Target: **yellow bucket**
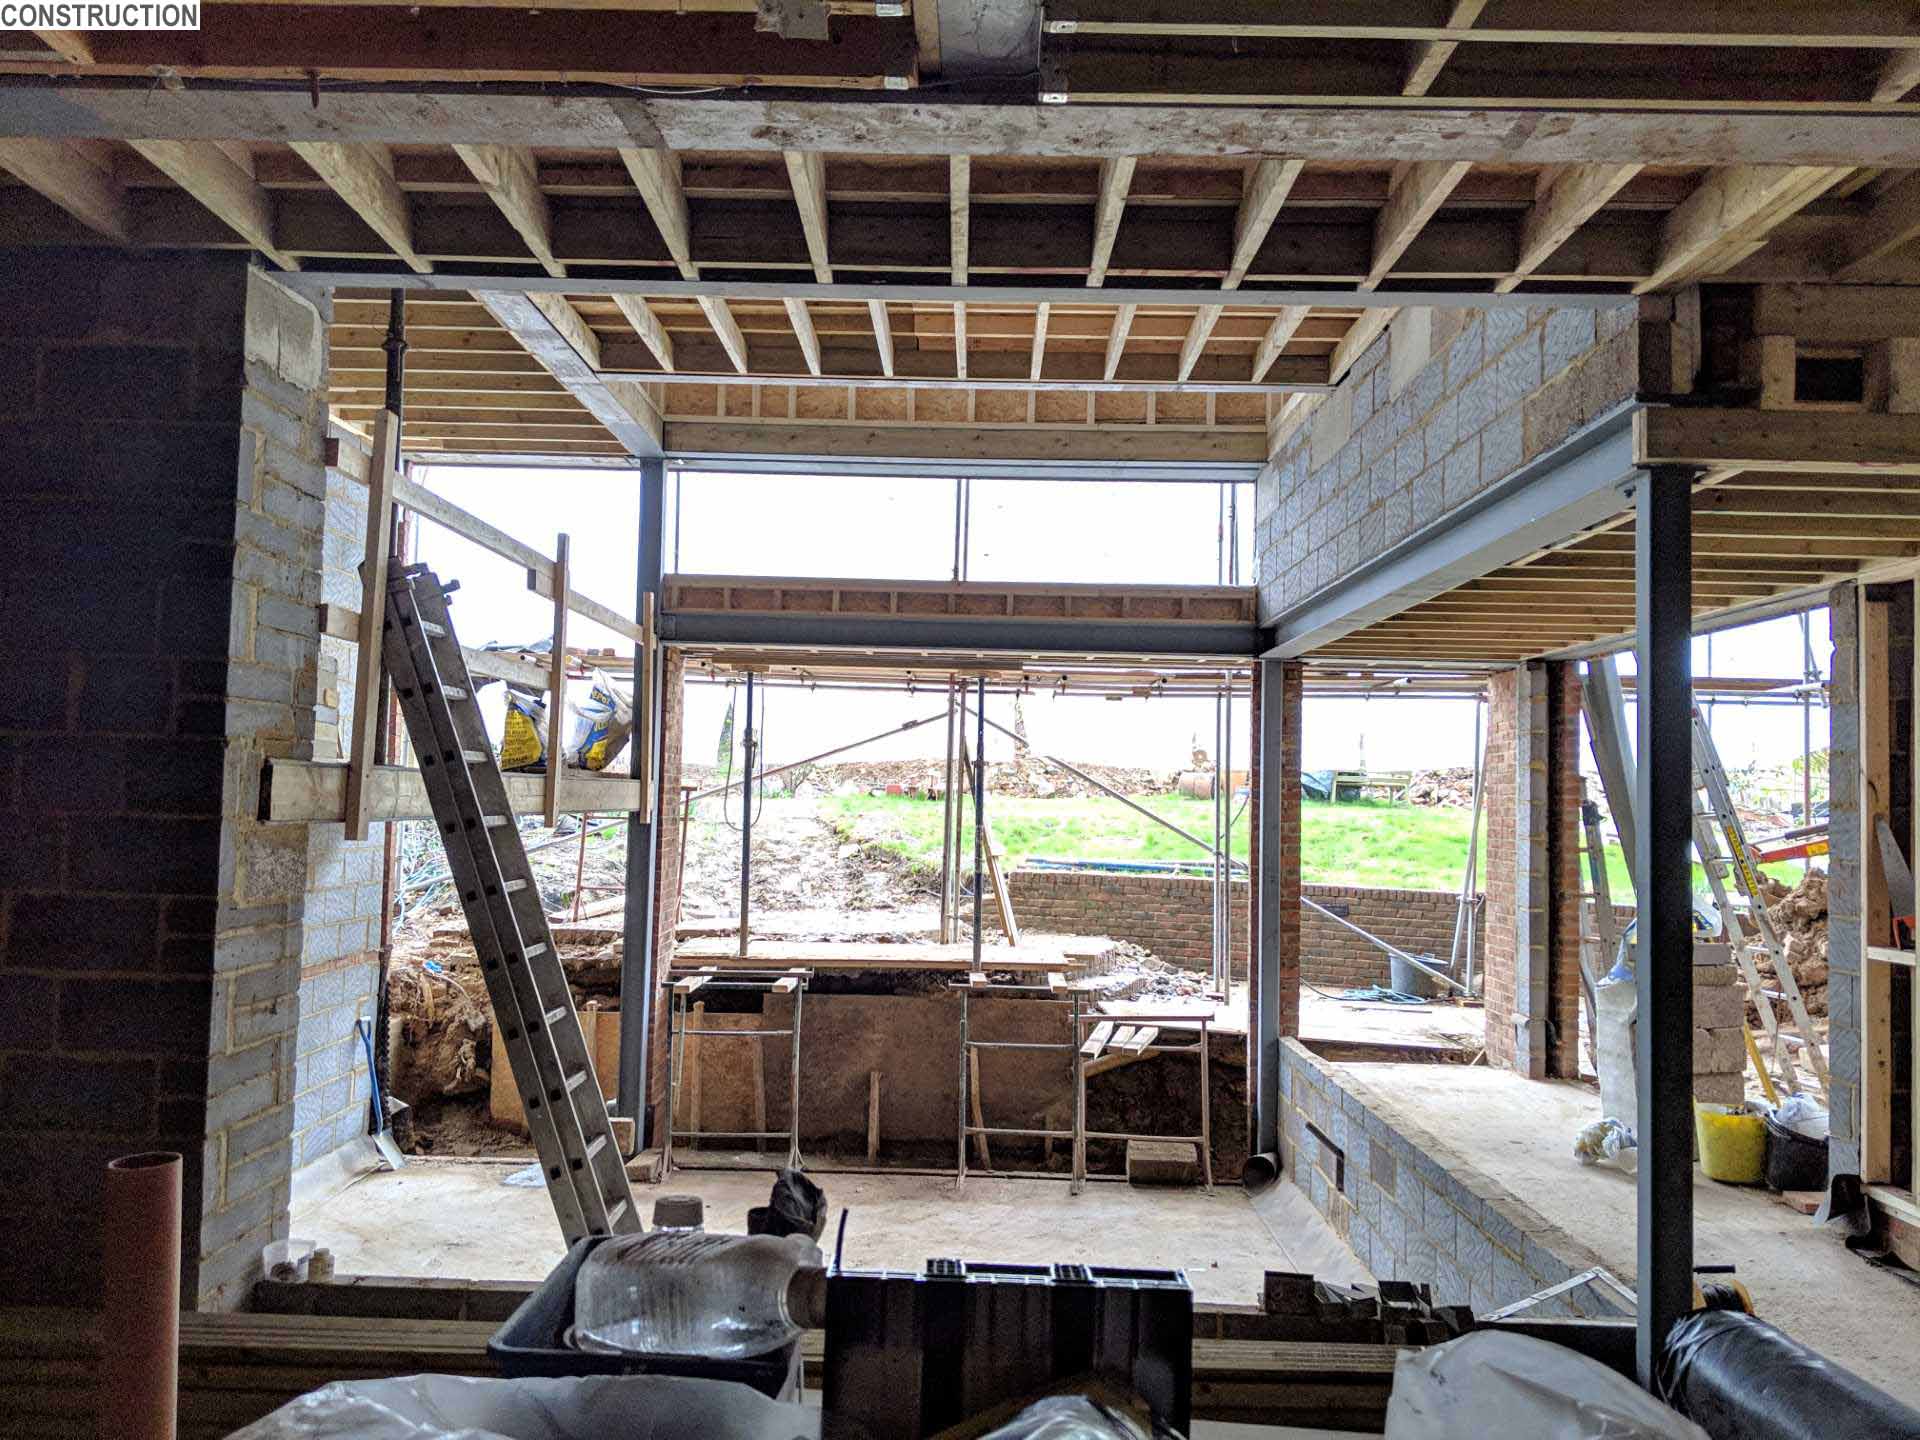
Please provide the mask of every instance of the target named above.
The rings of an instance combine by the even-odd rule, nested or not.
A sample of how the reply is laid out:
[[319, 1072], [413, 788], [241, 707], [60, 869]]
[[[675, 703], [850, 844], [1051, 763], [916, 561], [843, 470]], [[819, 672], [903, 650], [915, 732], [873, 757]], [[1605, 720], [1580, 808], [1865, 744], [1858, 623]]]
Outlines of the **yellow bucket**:
[[1765, 1174], [1766, 1135], [1765, 1121], [1761, 1116], [1722, 1106], [1696, 1102], [1694, 1107], [1698, 1150], [1703, 1171], [1711, 1179], [1732, 1184], [1760, 1184]]

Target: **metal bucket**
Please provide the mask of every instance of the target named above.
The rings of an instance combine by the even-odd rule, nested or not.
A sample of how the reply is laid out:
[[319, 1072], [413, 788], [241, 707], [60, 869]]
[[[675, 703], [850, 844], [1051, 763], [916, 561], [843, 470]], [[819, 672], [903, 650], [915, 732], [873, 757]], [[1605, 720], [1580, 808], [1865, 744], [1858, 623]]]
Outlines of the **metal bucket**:
[[1438, 992], [1440, 982], [1408, 962], [1400, 956], [1389, 954], [1391, 987], [1398, 992], [1430, 999]]

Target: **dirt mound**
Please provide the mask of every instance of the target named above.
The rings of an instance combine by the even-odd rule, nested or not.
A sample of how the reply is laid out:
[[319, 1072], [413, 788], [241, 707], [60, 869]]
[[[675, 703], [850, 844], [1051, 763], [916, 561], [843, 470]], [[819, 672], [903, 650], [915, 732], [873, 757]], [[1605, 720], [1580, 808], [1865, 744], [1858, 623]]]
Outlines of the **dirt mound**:
[[[939, 798], [945, 787], [945, 764], [937, 758], [890, 761], [852, 761], [795, 767], [770, 782], [795, 795], [897, 793]], [[1102, 791], [1026, 752], [1006, 755], [1007, 745], [990, 743], [986, 785], [990, 794], [1027, 798], [1097, 797]], [[1077, 768], [1125, 795], [1172, 793], [1177, 772], [1075, 762]], [[704, 789], [724, 782], [727, 776], [711, 767], [687, 765], [683, 771], [684, 782]]]
[[[1799, 884], [1791, 889], [1763, 875], [1762, 886], [1768, 916], [1786, 948], [1787, 962], [1812, 1017], [1828, 1014], [1828, 879], [1825, 872], [1810, 868]], [[1762, 956], [1756, 963], [1764, 984], [1778, 985], [1771, 959]]]
[[1473, 798], [1473, 770], [1469, 767], [1456, 767], [1445, 769], [1415, 771], [1406, 793], [1406, 800], [1413, 805], [1433, 806], [1471, 807]]

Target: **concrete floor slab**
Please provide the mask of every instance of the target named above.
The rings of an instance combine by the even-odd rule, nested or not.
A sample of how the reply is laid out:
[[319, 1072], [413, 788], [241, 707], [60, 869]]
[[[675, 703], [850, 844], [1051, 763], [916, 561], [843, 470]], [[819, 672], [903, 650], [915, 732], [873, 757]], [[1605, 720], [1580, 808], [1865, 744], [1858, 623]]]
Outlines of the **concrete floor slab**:
[[[1211, 1195], [1195, 1190], [1136, 1190], [1122, 1183], [1095, 1183], [1076, 1198], [1061, 1181], [970, 1176], [959, 1195], [950, 1176], [816, 1174], [835, 1210], [850, 1209], [844, 1261], [849, 1267], [918, 1269], [931, 1257], [1041, 1264], [1058, 1261], [1186, 1270], [1198, 1300], [1255, 1303], [1265, 1269], [1310, 1271], [1328, 1280], [1365, 1280], [1360, 1263], [1291, 1185], [1276, 1186], [1253, 1204], [1237, 1186], [1221, 1186]], [[545, 1276], [563, 1253], [561, 1240], [545, 1190], [503, 1184], [523, 1162], [411, 1161], [404, 1171], [373, 1173], [347, 1188], [295, 1208], [292, 1232], [333, 1249], [338, 1272], [465, 1279], [536, 1280]], [[662, 1186], [635, 1184], [636, 1197], [645, 1215], [662, 1193], [694, 1193], [704, 1198], [709, 1229], [743, 1231], [748, 1207], [766, 1203], [770, 1172], [681, 1170]]]
[[[1410, 1139], [1422, 1134], [1422, 1148], [1445, 1168], [1468, 1167], [1496, 1181], [1552, 1224], [1584, 1243], [1613, 1274], [1631, 1286], [1636, 1274], [1636, 1187], [1634, 1177], [1607, 1166], [1583, 1167], [1571, 1155], [1574, 1134], [1599, 1116], [1598, 1093], [1587, 1083], [1530, 1081], [1503, 1069], [1449, 1065], [1343, 1063], [1329, 1066], [1344, 1087]], [[1695, 1169], [1694, 1190], [1697, 1263], [1733, 1263], [1752, 1294], [1761, 1317], [1908, 1403], [1920, 1405], [1920, 1374], [1912, 1364], [1920, 1339], [1920, 1289], [1870, 1266], [1845, 1250], [1838, 1236], [1772, 1199], [1764, 1189], [1730, 1186], [1708, 1180]]]

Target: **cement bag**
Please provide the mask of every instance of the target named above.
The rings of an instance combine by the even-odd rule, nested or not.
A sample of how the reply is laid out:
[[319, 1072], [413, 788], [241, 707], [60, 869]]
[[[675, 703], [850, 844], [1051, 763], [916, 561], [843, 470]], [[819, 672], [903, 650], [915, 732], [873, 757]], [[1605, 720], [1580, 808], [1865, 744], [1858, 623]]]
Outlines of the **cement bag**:
[[559, 1379], [479, 1379], [429, 1374], [401, 1378], [333, 1383], [294, 1400], [232, 1435], [229, 1440], [792, 1440], [819, 1435], [819, 1409], [770, 1399], [742, 1384], [677, 1376], [601, 1376]]
[[538, 697], [510, 688], [507, 692], [504, 733], [499, 755], [500, 769], [507, 771], [543, 770], [545, 766], [548, 711], [546, 703]]
[[1396, 1364], [1385, 1429], [1386, 1440], [1485, 1440], [1489, 1436], [1525, 1437], [1529, 1440], [1709, 1440], [1707, 1433], [1613, 1370], [1570, 1349], [1531, 1337], [1495, 1331], [1479, 1331], [1425, 1350], [1402, 1352]]
[[624, 748], [632, 732], [633, 714], [631, 697], [619, 690], [604, 671], [595, 669], [590, 690], [585, 703], [573, 706], [574, 722], [565, 757], [568, 764], [577, 768], [596, 771], [604, 769]]

